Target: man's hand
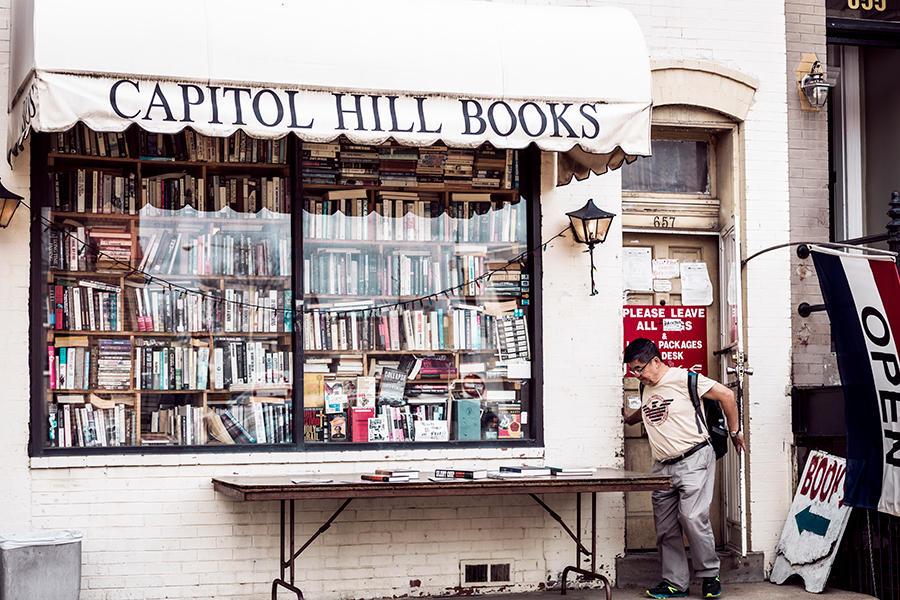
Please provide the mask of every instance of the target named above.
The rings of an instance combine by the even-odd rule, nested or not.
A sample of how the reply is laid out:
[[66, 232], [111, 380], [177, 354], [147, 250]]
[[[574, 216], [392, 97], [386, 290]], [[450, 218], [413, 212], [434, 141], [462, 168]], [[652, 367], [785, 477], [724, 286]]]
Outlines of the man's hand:
[[622, 414], [626, 425], [634, 425], [641, 422], [641, 414], [639, 409], [629, 414], [624, 406], [622, 408]]

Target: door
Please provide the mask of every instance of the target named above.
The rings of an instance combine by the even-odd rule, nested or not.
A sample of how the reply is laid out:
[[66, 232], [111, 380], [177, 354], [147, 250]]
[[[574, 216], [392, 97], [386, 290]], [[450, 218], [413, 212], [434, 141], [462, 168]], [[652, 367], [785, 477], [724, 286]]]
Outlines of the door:
[[[707, 306], [705, 340], [707, 376], [720, 381], [721, 365], [712, 352], [719, 348], [721, 318], [719, 304], [721, 286], [719, 268], [720, 254], [719, 235], [635, 233], [625, 232], [623, 236], [623, 246], [626, 250], [632, 248], [650, 248], [652, 259], [676, 259], [681, 263], [705, 263], [713, 289], [711, 306]], [[626, 497], [626, 549], [630, 551], [649, 550], [657, 548], [650, 496], [647, 492], [627, 492]], [[649, 472], [653, 461], [643, 425], [625, 426], [625, 469]], [[626, 291], [625, 303], [631, 305], [682, 306], [682, 283], [679, 277], [653, 286], [657, 290], [672, 288], [667, 291]], [[725, 543], [722, 480], [723, 460], [717, 463], [717, 483], [710, 516], [718, 547]], [[639, 406], [639, 385], [635, 378], [625, 376], [623, 384], [625, 405], [630, 412]]]
[[[722, 234], [721, 261], [722, 267], [722, 285], [724, 289], [724, 301], [722, 305], [722, 321], [727, 325], [721, 329], [720, 366], [726, 377], [724, 381], [735, 393], [743, 430], [746, 422], [744, 417], [747, 404], [746, 379], [750, 372], [747, 368], [743, 347], [740, 233], [734, 219]], [[724, 490], [725, 530], [725, 544], [745, 557], [748, 547], [746, 520], [746, 454], [738, 455], [730, 444], [729, 451], [724, 460], [725, 483]]]

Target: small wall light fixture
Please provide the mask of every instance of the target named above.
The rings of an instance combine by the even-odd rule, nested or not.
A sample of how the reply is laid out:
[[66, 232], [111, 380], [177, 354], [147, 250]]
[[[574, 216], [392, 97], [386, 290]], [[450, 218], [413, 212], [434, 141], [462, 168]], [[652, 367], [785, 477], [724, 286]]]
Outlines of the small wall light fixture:
[[0, 182], [0, 228], [7, 228], [20, 202], [24, 198], [6, 189]]
[[797, 70], [798, 85], [801, 98], [801, 109], [810, 112], [818, 112], [826, 103], [828, 96], [828, 91], [834, 84], [827, 81], [821, 64], [814, 55], [804, 54], [804, 58], [801, 62]]
[[605, 241], [615, 214], [603, 210], [595, 206], [592, 199], [589, 199], [584, 207], [576, 211], [566, 213], [570, 220], [572, 230], [577, 241], [587, 245], [590, 253], [591, 261], [591, 279], [592, 289], [591, 296], [598, 293], [595, 286], [593, 252], [594, 246]]

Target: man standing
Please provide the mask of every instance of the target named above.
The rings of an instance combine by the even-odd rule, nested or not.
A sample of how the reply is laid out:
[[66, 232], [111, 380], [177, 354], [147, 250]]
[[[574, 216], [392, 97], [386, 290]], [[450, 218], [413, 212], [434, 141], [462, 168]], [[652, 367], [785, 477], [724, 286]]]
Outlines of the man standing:
[[[643, 386], [640, 410], [629, 414], [622, 408], [626, 424], [633, 425], [643, 421], [654, 458], [652, 473], [670, 476], [672, 482], [669, 490], [652, 492], [652, 501], [663, 582], [646, 592], [651, 598], [674, 598], [688, 596], [690, 576], [682, 534], [686, 534], [690, 547], [693, 566], [696, 575], [703, 578], [702, 592], [703, 598], [716, 598], [722, 595], [714, 536], [709, 519], [710, 507], [714, 486], [716, 457], [706, 428], [698, 418], [690, 398], [687, 369], [665, 366], [658, 348], [650, 339], [638, 338], [626, 346], [624, 360]], [[698, 396], [719, 401], [725, 415], [731, 439], [738, 453], [744, 449], [737, 408], [733, 392], [725, 386], [699, 374], [698, 379]]]

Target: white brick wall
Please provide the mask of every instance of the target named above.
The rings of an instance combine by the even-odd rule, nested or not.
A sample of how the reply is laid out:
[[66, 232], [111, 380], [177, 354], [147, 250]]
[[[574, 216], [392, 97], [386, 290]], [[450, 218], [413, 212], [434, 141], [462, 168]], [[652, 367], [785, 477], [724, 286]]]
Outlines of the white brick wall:
[[[784, 4], [776, 1], [748, 4], [736, 1], [717, 3], [687, 0], [674, 3], [620, 3], [633, 11], [642, 27], [652, 60], [671, 58], [690, 58], [713, 62], [759, 79], [760, 84], [742, 130], [744, 158], [742, 168], [743, 256], [789, 240], [789, 213]], [[765, 552], [770, 564], [792, 498], [790, 451], [792, 437], [789, 389], [791, 348], [790, 319], [790, 251], [782, 249], [753, 260], [744, 271], [745, 307], [745, 345], [749, 362], [756, 372], [748, 382], [749, 441], [748, 468], [748, 514], [751, 525], [750, 550]]]
[[[0, 321], [2, 328], [0, 339], [0, 414], [7, 426], [0, 438], [0, 506], [0, 532], [18, 529], [30, 520], [30, 477], [27, 454], [29, 411], [29, 388], [28, 325], [30, 248], [29, 243], [29, 211], [20, 205], [9, 228], [0, 231]], [[15, 172], [3, 159], [0, 163], [0, 177], [4, 186], [28, 199], [29, 179], [28, 161], [17, 161]], [[0, 72], [5, 83], [9, 57], [9, 0], [1, 0], [0, 6]], [[2, 142], [5, 156], [5, 135], [8, 119], [4, 110], [0, 115], [0, 128], [4, 133]], [[0, 85], [0, 101], [4, 107], [7, 103], [7, 85]]]
[[[29, 246], [28, 211], [20, 208], [12, 227], [0, 233], [0, 411], [7, 425], [0, 439], [0, 532], [64, 528], [84, 530], [82, 600], [174, 598], [268, 598], [278, 559], [278, 503], [235, 503], [214, 494], [209, 481], [214, 475], [354, 471], [382, 465], [387, 458], [381, 453], [91, 457], [29, 460], [27, 456], [29, 409], [28, 311]], [[427, 500], [358, 500], [301, 556], [299, 585], [310, 600], [355, 596], [371, 598], [456, 593], [461, 559], [514, 560], [515, 589], [536, 589], [572, 562], [572, 542], [528, 496]], [[459, 466], [523, 460], [622, 465], [621, 388], [621, 224], [616, 220], [607, 243], [594, 249], [599, 295], [590, 297], [589, 257], [568, 237], [553, 241], [544, 252], [545, 449], [405, 451], [390, 455], [400, 465], [430, 469], [449, 462]], [[754, 76], [762, 82], [744, 127], [745, 254], [788, 240], [788, 161], [783, 4], [770, 0], [759, 3], [655, 0], [651, 2], [617, 2], [633, 11], [642, 27], [652, 59], [685, 58], [709, 61]], [[789, 434], [790, 274], [787, 250], [754, 260], [747, 269], [747, 350], [756, 372], [750, 386], [750, 513], [753, 550], [772, 553], [790, 502]], [[617, 172], [554, 190], [549, 167], [543, 177], [542, 228], [545, 240], [568, 225], [564, 213], [580, 207], [589, 197], [611, 212], [621, 213]], [[614, 577], [614, 559], [624, 551], [622, 495], [599, 495], [598, 570]], [[298, 539], [305, 542], [339, 505], [337, 501], [298, 502]], [[27, 150], [13, 165], [0, 165], [4, 185], [27, 196], [30, 158]], [[548, 496], [544, 500], [573, 524], [574, 502], [570, 497]], [[586, 77], [602, 72], [603, 60], [583, 57]], [[8, 71], [8, 49], [0, 34], [0, 71]], [[8, 18], [9, 0], [0, 0], [0, 22]]]
[[[827, 111], [803, 112], [800, 108], [795, 73], [803, 53], [814, 53], [827, 69], [824, 5], [800, 0], [785, 2], [787, 42], [787, 57], [786, 61], [790, 152], [791, 233], [795, 241], [827, 241], [829, 237], [829, 192]], [[795, 311], [792, 315], [793, 347], [793, 384], [800, 386], [839, 385], [840, 380], [831, 346], [830, 327], [826, 312], [815, 313], [808, 318], [801, 318]], [[801, 303], [818, 304], [822, 302], [820, 290], [811, 259], [801, 260], [792, 251], [792, 307]]]

